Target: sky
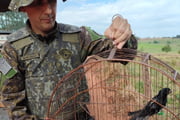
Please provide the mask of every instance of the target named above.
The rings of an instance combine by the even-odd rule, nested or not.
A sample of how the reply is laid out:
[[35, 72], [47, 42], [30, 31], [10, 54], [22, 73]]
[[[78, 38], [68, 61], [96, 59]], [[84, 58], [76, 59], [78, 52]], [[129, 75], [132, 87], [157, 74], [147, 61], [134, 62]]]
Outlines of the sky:
[[101, 34], [103, 34], [105, 30], [111, 23], [113, 15], [117, 14], [121, 14], [124, 18], [126, 18], [131, 26], [133, 33], [134, 34], [138, 37], [144, 38], [147, 37], [175, 37], [176, 35], [180, 35], [180, 0], [68, 0], [64, 3], [60, 0], [58, 0], [57, 15], [57, 21], [63, 23], [75, 25], [80, 27], [81, 26], [88, 26], [95, 30], [97, 32]]

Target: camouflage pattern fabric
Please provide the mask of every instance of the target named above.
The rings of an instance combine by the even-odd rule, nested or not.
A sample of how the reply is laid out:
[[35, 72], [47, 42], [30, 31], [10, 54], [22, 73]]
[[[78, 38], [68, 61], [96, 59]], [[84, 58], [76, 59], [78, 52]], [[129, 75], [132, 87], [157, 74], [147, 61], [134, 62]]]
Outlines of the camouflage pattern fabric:
[[[27, 6], [31, 4], [34, 0], [11, 0], [11, 1], [8, 8], [13, 11], [18, 11], [20, 7], [25, 6]], [[66, 0], [63, 0], [64, 3]]]
[[11, 1], [8, 8], [13, 11], [18, 11], [20, 7], [25, 6], [27, 6], [31, 4], [34, 0], [11, 0]]
[[[9, 113], [10, 119], [15, 120], [27, 120], [44, 119], [48, 108], [47, 104], [52, 91], [59, 80], [66, 74], [71, 70], [75, 68], [81, 64], [85, 60], [87, 56], [94, 54], [113, 48], [113, 45], [111, 40], [98, 37], [92, 40], [89, 30], [84, 27], [79, 28], [71, 25], [63, 24], [57, 24], [54, 30], [47, 36], [43, 37], [32, 32], [27, 21], [27, 26], [8, 36], [8, 40], [3, 46], [1, 53], [3, 57], [17, 73], [13, 76], [11, 78], [7, 78], [2, 84], [2, 97], [3, 103], [7, 108]], [[73, 119], [73, 115], [67, 115], [65, 114], [73, 111], [68, 110], [63, 112], [65, 113], [60, 117], [64, 119], [62, 116], [66, 116], [66, 119]], [[64, 90], [74, 87], [73, 81], [68, 83], [64, 86]], [[133, 43], [130, 41], [136, 41], [133, 36], [127, 43], [125, 47], [133, 47], [128, 45], [127, 44]]]

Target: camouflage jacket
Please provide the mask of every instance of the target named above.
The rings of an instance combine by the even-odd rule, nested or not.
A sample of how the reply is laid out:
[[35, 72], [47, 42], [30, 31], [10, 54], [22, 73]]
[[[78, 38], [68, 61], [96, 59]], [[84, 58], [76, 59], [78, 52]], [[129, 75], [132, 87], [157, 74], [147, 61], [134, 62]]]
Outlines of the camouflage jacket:
[[[83, 27], [80, 28], [73, 26], [65, 24], [57, 24], [55, 29], [46, 37], [43, 37], [32, 32], [28, 25], [25, 27], [8, 36], [8, 41], [4, 45], [2, 49], [0, 59], [6, 61], [0, 69], [6, 79], [2, 82], [2, 101], [4, 105], [8, 108], [10, 119], [15, 120], [31, 120], [36, 118], [41, 119], [45, 118], [46, 116], [48, 101], [52, 91], [60, 78], [61, 78], [70, 71], [78, 66], [83, 63], [87, 56], [101, 52], [112, 48], [113, 46], [111, 40], [105, 39], [101, 36], [92, 31], [89, 31], [89, 28]], [[69, 83], [70, 87], [74, 83]], [[135, 40], [133, 35], [131, 39]]]

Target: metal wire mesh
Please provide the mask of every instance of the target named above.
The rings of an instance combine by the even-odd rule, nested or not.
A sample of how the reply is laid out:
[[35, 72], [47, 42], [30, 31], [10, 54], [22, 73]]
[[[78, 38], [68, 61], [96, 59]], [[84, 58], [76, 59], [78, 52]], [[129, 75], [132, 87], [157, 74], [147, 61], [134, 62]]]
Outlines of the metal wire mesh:
[[[107, 51], [103, 53], [96, 55], [88, 57], [84, 64], [75, 69], [70, 72], [60, 80], [53, 92], [49, 103], [47, 117], [54, 120], [91, 120], [129, 120], [128, 112], [138, 110], [143, 108], [149, 100], [151, 100], [153, 96], [157, 95], [158, 91], [162, 88], [169, 88], [173, 91], [168, 97], [166, 106], [160, 106], [165, 107], [159, 113], [154, 115], [149, 118], [151, 120], [180, 120], [180, 77], [179, 73], [169, 66], [160, 60], [146, 53], [138, 52], [133, 50], [127, 49], [120, 50], [115, 50], [112, 56], [112, 51]], [[68, 88], [69, 81], [73, 85]], [[92, 118], [88, 117], [91, 116]]]

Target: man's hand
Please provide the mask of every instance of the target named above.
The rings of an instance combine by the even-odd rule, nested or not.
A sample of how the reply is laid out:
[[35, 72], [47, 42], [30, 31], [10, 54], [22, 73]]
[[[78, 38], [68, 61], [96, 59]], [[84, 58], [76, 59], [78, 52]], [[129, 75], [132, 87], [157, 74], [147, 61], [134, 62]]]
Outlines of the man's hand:
[[132, 32], [130, 25], [127, 20], [128, 19], [125, 19], [121, 16], [119, 15], [117, 15], [113, 18], [112, 23], [106, 30], [104, 33], [104, 35], [108, 38], [113, 40], [113, 44], [119, 49], [121, 49], [126, 42], [131, 36]]

